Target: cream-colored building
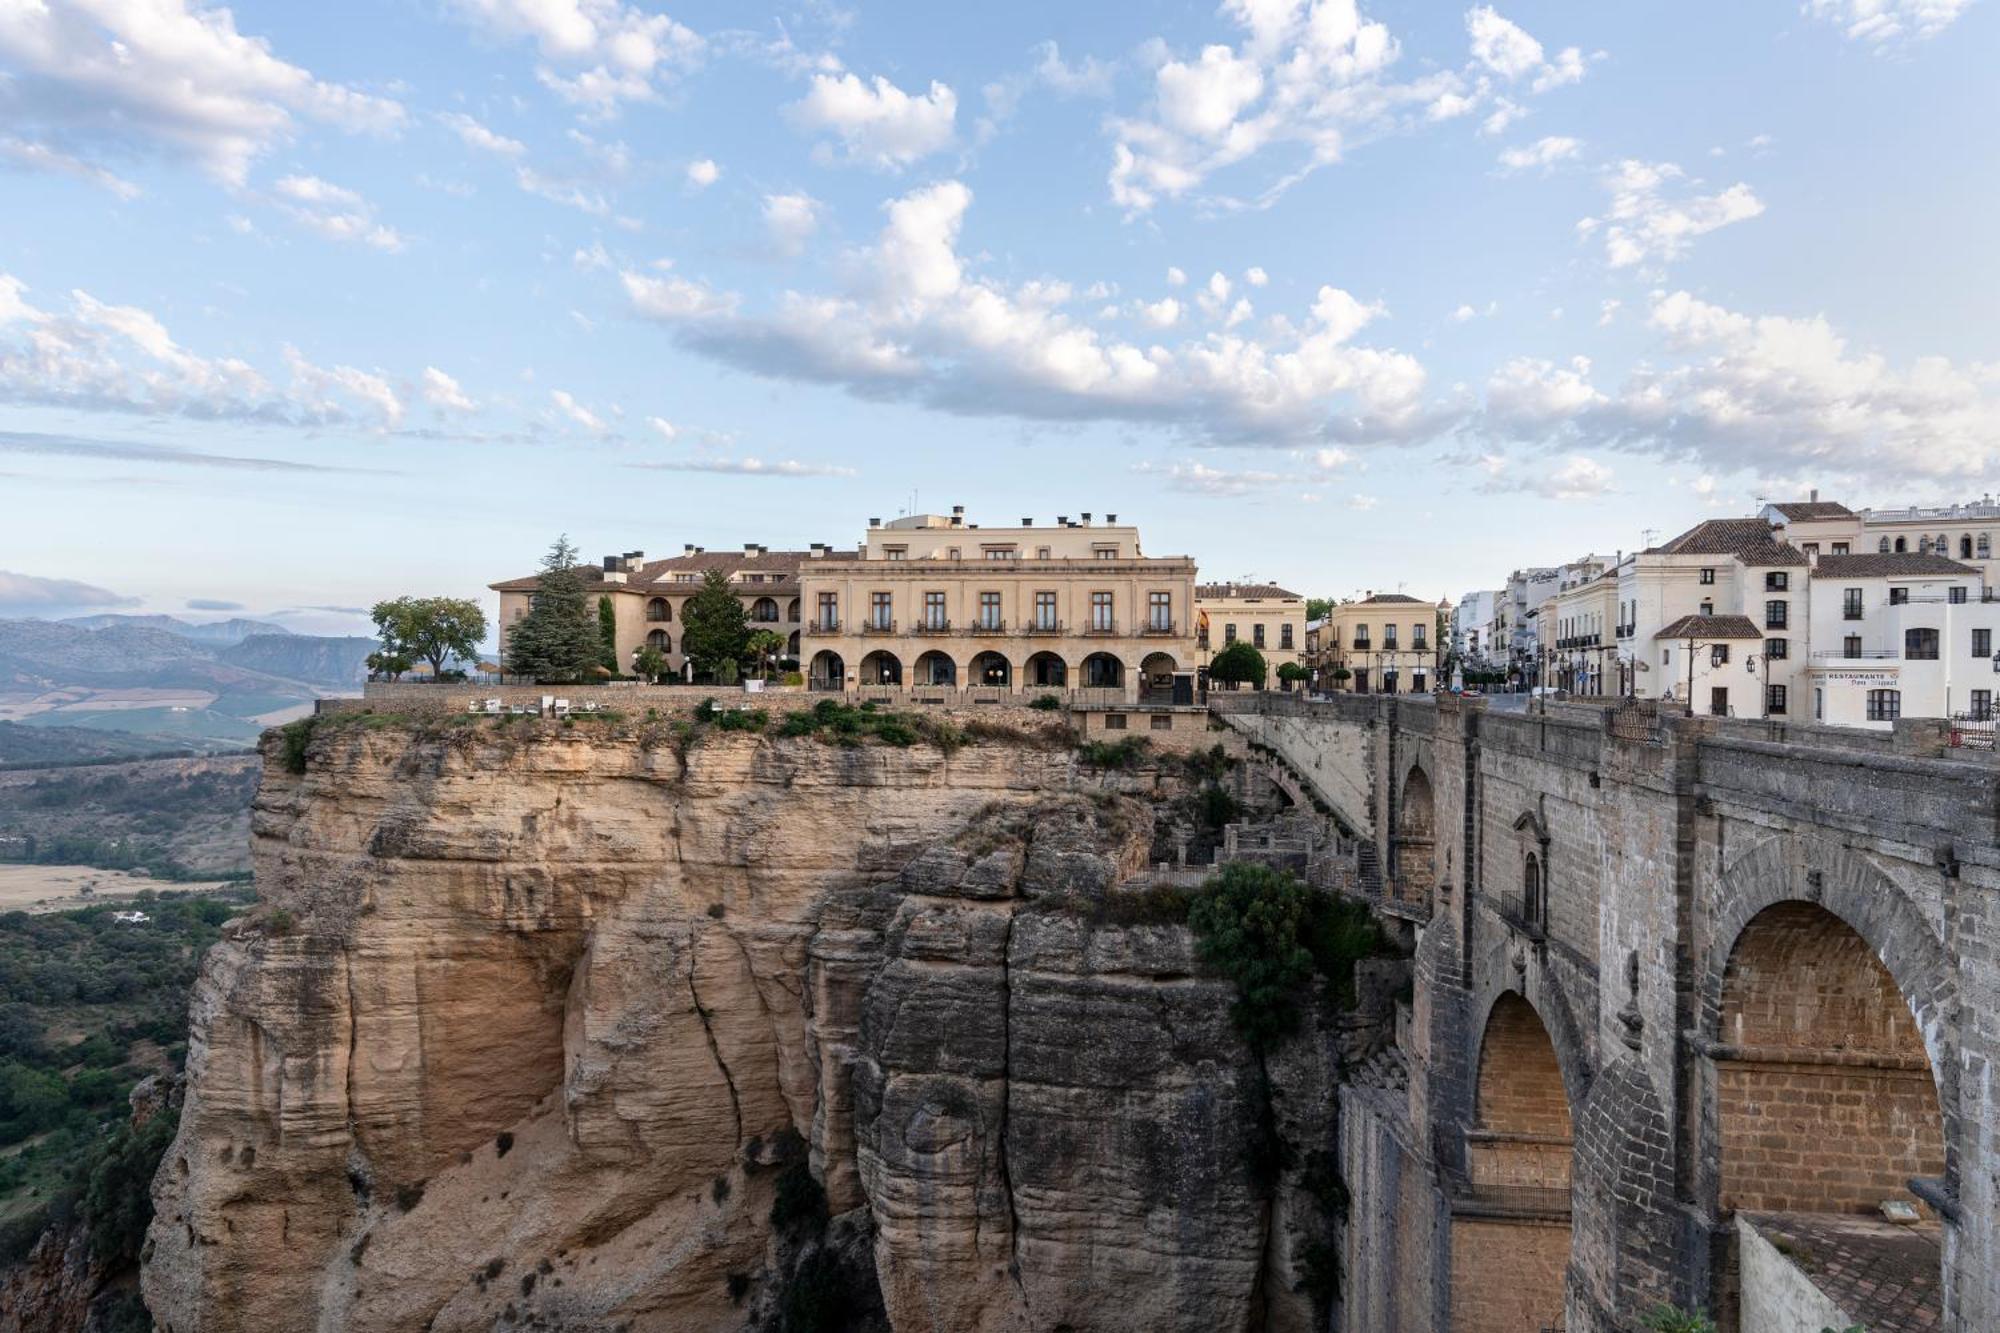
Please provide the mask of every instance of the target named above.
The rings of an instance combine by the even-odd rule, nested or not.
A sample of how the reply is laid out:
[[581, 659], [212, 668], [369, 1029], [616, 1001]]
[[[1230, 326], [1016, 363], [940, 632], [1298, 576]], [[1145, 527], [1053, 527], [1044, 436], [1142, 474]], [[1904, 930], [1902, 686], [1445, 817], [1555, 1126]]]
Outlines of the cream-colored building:
[[1539, 639], [1548, 665], [1548, 683], [1579, 696], [1591, 697], [1626, 694], [1629, 673], [1622, 671], [1617, 647], [1618, 603], [1618, 575], [1616, 565], [1593, 557], [1565, 566], [1558, 595], [1548, 600], [1540, 613]]
[[1264, 656], [1269, 674], [1266, 684], [1277, 684], [1283, 664], [1305, 665], [1307, 644], [1305, 596], [1275, 585], [1222, 583], [1197, 585], [1195, 594], [1197, 646], [1203, 667], [1225, 648], [1238, 641], [1248, 642]]
[[1321, 630], [1321, 650], [1330, 662], [1329, 672], [1344, 667], [1350, 674], [1343, 680], [1329, 678], [1326, 687], [1356, 693], [1426, 693], [1443, 683], [1439, 676], [1442, 647], [1438, 627], [1441, 606], [1401, 593], [1382, 593], [1332, 607]]
[[[710, 569], [724, 573], [743, 605], [751, 628], [777, 632], [787, 640], [787, 657], [796, 658], [800, 649], [801, 595], [798, 571], [808, 552], [774, 550], [758, 544], [746, 544], [741, 553], [714, 552], [688, 544], [679, 557], [647, 561], [642, 550], [604, 558], [597, 567], [583, 566], [579, 571], [592, 598], [609, 597], [614, 610], [618, 660], [627, 671], [641, 648], [650, 644], [664, 653], [674, 675], [684, 675], [686, 667], [681, 638], [682, 613], [687, 600], [700, 590]], [[539, 576], [530, 575], [488, 585], [500, 594], [499, 631], [503, 662], [509, 628], [525, 614], [539, 585]]]
[[1194, 559], [1145, 556], [1137, 527], [1086, 514], [1047, 525], [984, 527], [966, 522], [960, 506], [949, 515], [922, 514], [885, 522], [873, 520], [858, 550], [850, 554], [819, 548], [800, 563], [801, 659], [812, 688], [850, 690], [884, 686], [945, 686], [1015, 693], [1042, 688], [1080, 687], [1116, 691], [1126, 698], [1171, 700], [1177, 688], [1191, 701], [1197, 663]]

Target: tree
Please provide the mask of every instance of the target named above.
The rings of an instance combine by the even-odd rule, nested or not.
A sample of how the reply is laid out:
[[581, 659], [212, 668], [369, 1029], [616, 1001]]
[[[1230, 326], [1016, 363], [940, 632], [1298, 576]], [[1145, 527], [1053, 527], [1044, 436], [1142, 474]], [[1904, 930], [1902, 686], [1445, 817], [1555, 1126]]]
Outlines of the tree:
[[655, 684], [663, 677], [669, 673], [670, 667], [667, 657], [658, 647], [649, 644], [641, 647], [634, 657], [633, 666], [634, 672], [650, 683]]
[[409, 660], [424, 659], [431, 664], [434, 677], [443, 675], [446, 660], [475, 661], [488, 627], [483, 611], [475, 601], [442, 597], [404, 597], [378, 602], [370, 613], [381, 637], [384, 656], [405, 659], [404, 671]]
[[400, 653], [385, 651], [378, 651], [367, 656], [365, 664], [370, 673], [394, 681], [412, 668], [413, 663], [410, 657]]
[[607, 674], [614, 676], [619, 675], [620, 665], [617, 653], [615, 608], [609, 595], [601, 595], [597, 602], [598, 625], [600, 641], [600, 665]]
[[527, 613], [511, 626], [507, 638], [506, 667], [509, 673], [551, 683], [582, 682], [599, 663], [599, 635], [577, 560], [577, 550], [564, 535], [558, 538], [544, 559], [538, 585]]
[[746, 612], [725, 574], [719, 570], [712, 569], [705, 574], [702, 589], [686, 602], [682, 615], [683, 624], [682, 637], [683, 653], [698, 673], [720, 678], [746, 658], [749, 635]]
[[1285, 662], [1278, 667], [1277, 674], [1281, 682], [1285, 683], [1288, 687], [1308, 679], [1310, 674], [1304, 666], [1295, 662]]
[[1267, 666], [1263, 655], [1247, 642], [1240, 640], [1227, 646], [1213, 658], [1209, 667], [1209, 679], [1235, 684], [1248, 683], [1261, 686], [1267, 678]]
[[750, 661], [754, 663], [759, 676], [768, 679], [776, 663], [786, 650], [787, 642], [783, 636], [772, 630], [756, 630], [748, 634], [746, 641], [746, 650]]
[[1308, 621], [1317, 620], [1322, 620], [1328, 615], [1335, 604], [1332, 599], [1324, 598], [1308, 598], [1306, 605], [1306, 617]]

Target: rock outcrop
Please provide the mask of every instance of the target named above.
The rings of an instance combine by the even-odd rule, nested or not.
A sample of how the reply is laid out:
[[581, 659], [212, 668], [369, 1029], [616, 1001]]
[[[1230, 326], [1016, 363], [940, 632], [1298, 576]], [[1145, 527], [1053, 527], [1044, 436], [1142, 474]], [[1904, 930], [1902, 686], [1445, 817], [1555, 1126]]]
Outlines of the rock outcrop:
[[[261, 907], [211, 952], [195, 995], [181, 1131], [160, 1168], [142, 1283], [153, 1316], [169, 1333], [500, 1328], [699, 1330], [794, 1324], [799, 1283], [830, 1292], [871, 1266], [877, 1282], [846, 1311], [847, 1325], [939, 1330], [1307, 1328], [1314, 1219], [1299, 1183], [1331, 1134], [1331, 1041], [1308, 1037], [1265, 1069], [1232, 1031], [1225, 985], [1200, 975], [1184, 926], [1149, 923], [1119, 895], [1185, 780], [1173, 761], [1110, 776], [1083, 771], [1068, 747], [993, 739], [947, 752], [712, 732], [691, 746], [662, 729], [441, 728], [427, 734], [354, 722], [316, 735], [303, 774], [289, 773], [273, 745], [253, 824]], [[817, 1222], [775, 1228], [809, 1163]]]

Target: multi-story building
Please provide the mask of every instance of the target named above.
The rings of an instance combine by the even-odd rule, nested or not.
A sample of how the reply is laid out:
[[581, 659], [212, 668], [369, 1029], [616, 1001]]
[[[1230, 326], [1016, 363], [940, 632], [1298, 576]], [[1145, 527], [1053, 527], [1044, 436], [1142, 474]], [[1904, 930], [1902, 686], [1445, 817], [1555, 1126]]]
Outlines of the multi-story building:
[[803, 661], [813, 689], [848, 689], [869, 686], [960, 686], [1006, 691], [1071, 686], [1121, 691], [1126, 697], [1192, 698], [1197, 670], [1195, 561], [1187, 556], [1147, 557], [1136, 528], [1107, 515], [1100, 525], [1088, 514], [1039, 527], [1027, 518], [1014, 528], [986, 528], [966, 522], [962, 506], [947, 515], [924, 514], [871, 524], [857, 551], [849, 555], [818, 547], [799, 564]]
[[1246, 640], [1264, 656], [1272, 681], [1277, 681], [1280, 668], [1287, 662], [1304, 667], [1307, 653], [1306, 600], [1301, 594], [1270, 584], [1198, 584], [1195, 591], [1197, 648], [1203, 665], [1232, 643]]
[[1995, 686], [2000, 684], [2000, 657], [1995, 656], [2000, 609], [1978, 568], [1931, 552], [1820, 555], [1812, 568], [1809, 617], [1813, 630], [1808, 676], [1814, 720], [1837, 725], [1886, 727], [1902, 716], [1992, 718]]
[[[680, 632], [685, 602], [701, 589], [708, 571], [720, 571], [729, 579], [753, 628], [772, 630], [787, 638], [787, 657], [796, 658], [800, 649], [801, 595], [798, 572], [807, 552], [777, 551], [751, 542], [740, 552], [709, 552], [690, 543], [678, 557], [647, 561], [642, 550], [604, 557], [599, 566], [579, 569], [593, 596], [608, 598], [614, 610], [618, 660], [628, 668], [641, 647], [650, 645], [664, 653], [675, 676], [686, 672]], [[539, 586], [539, 576], [531, 575], [488, 585], [500, 594], [499, 633], [503, 661], [510, 627], [525, 614]]]
[[1493, 590], [1481, 590], [1463, 595], [1452, 612], [1450, 650], [1467, 666], [1481, 668], [1494, 664], [1490, 634], [1498, 601], [1505, 593]]
[[1329, 680], [1330, 688], [1358, 693], [1427, 693], [1439, 684], [1440, 648], [1436, 632], [1442, 610], [1449, 610], [1448, 601], [1434, 605], [1423, 599], [1398, 593], [1381, 593], [1333, 606], [1321, 631], [1322, 651], [1330, 660], [1330, 669], [1345, 668], [1349, 674], [1344, 680]]
[[1619, 621], [1617, 564], [1593, 556], [1564, 567], [1559, 592], [1545, 604], [1538, 620], [1553, 685], [1582, 697], [1626, 694], [1628, 674], [1621, 670], [1616, 633]]
[[1540, 608], [1560, 590], [1562, 567], [1529, 567], [1513, 571], [1498, 598], [1489, 632], [1489, 654], [1495, 666], [1513, 670], [1524, 683], [1539, 684], [1542, 657], [1539, 624]]

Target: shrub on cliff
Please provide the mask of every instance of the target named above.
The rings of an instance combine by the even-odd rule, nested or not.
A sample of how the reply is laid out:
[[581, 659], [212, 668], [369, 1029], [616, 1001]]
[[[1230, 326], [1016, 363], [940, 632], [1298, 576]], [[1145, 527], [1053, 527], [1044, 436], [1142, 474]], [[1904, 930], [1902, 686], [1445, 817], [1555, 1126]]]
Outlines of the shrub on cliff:
[[1380, 936], [1365, 906], [1303, 885], [1289, 874], [1254, 862], [1231, 862], [1208, 879], [1188, 912], [1203, 963], [1233, 982], [1238, 996], [1231, 1012], [1239, 1031], [1255, 1049], [1264, 1050], [1297, 1029], [1301, 998], [1316, 976], [1341, 1001], [1349, 995], [1355, 963], [1377, 950]]

